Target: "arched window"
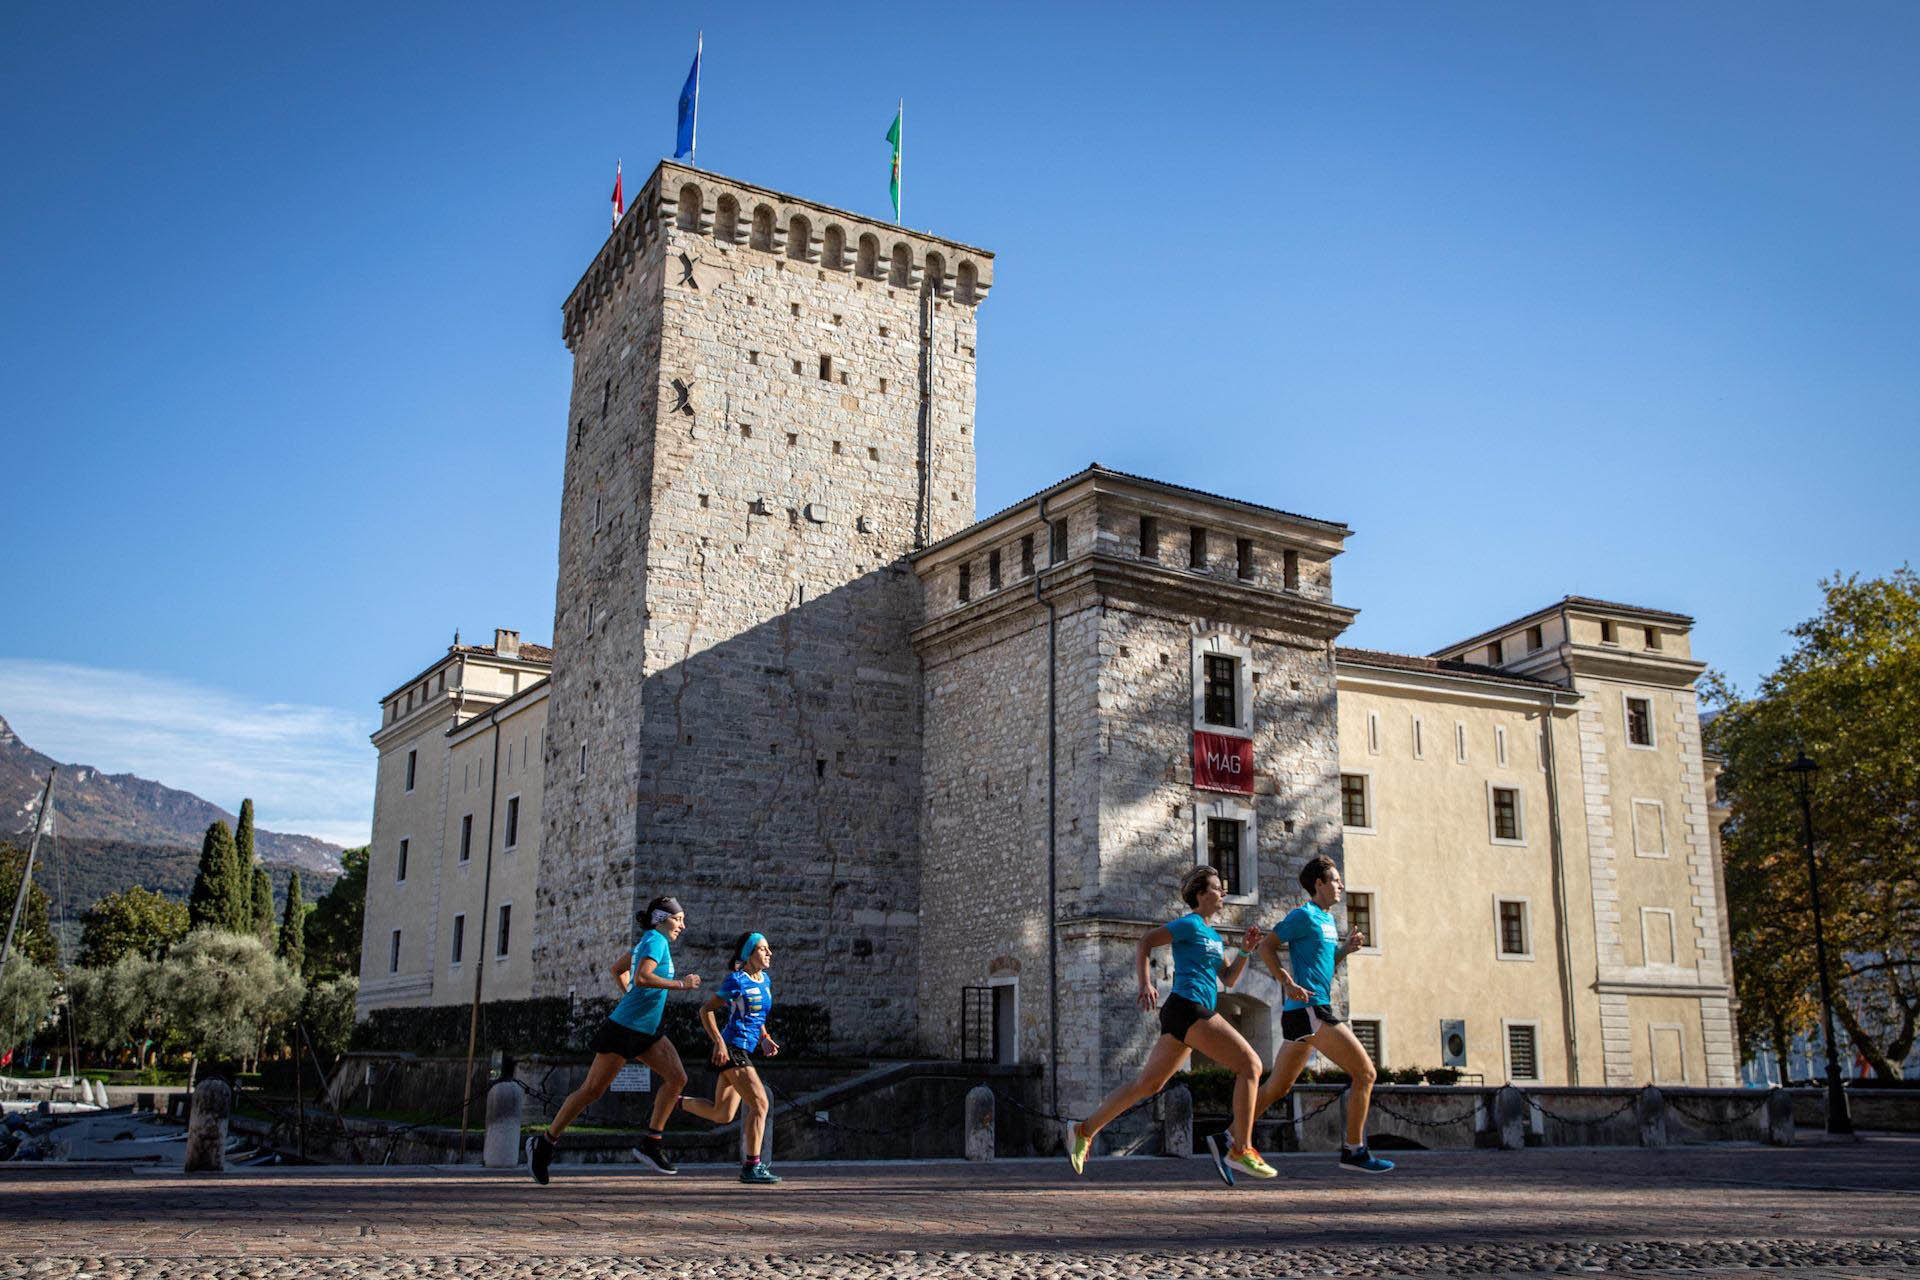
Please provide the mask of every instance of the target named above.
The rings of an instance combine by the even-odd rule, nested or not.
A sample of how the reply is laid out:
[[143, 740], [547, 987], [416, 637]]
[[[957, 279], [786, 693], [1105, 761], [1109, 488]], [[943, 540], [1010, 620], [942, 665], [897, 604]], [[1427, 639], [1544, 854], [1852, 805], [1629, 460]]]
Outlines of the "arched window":
[[682, 229], [696, 231], [700, 229], [703, 198], [699, 185], [689, 183], [682, 186], [679, 193], [678, 208], [678, 226]]
[[756, 207], [753, 217], [751, 245], [754, 249], [771, 250], [773, 238], [774, 216], [772, 209], [764, 204]]
[[924, 261], [924, 272], [923, 289], [936, 296], [943, 296], [946, 287], [945, 274], [945, 265], [943, 256], [936, 252], [929, 252]]
[[955, 291], [956, 300], [964, 305], [974, 305], [977, 301], [978, 269], [971, 260], [963, 260], [958, 270]]
[[879, 249], [877, 239], [872, 233], [861, 234], [858, 241], [856, 271], [862, 278], [875, 279], [879, 277]]
[[792, 259], [809, 260], [812, 255], [810, 222], [803, 216], [796, 214], [789, 219], [788, 230], [787, 256]]
[[826, 229], [824, 235], [822, 259], [823, 265], [832, 270], [838, 271], [846, 269], [845, 254], [845, 230], [837, 224], [830, 224]]
[[740, 211], [738, 201], [731, 195], [723, 195], [717, 200], [716, 215], [716, 237], [726, 243], [737, 243]]
[[889, 283], [898, 287], [909, 287], [911, 283], [912, 269], [910, 249], [906, 243], [896, 243], [892, 249]]

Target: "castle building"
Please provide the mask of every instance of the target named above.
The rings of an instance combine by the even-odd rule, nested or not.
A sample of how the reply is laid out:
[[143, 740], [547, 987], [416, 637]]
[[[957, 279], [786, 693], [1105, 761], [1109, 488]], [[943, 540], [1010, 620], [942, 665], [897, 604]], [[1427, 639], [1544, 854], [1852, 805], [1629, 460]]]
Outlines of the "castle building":
[[[782, 998], [828, 1003], [841, 1047], [879, 1053], [990, 1053], [1043, 1067], [1062, 1107], [1081, 1111], [1136, 1066], [1158, 1030], [1133, 1004], [1131, 954], [1141, 932], [1178, 914], [1176, 881], [1194, 863], [1212, 863], [1230, 886], [1223, 925], [1270, 924], [1299, 900], [1298, 868], [1318, 853], [1340, 860], [1355, 891], [1347, 916], [1370, 940], [1346, 967], [1356, 1027], [1382, 1062], [1552, 1083], [1733, 1082], [1730, 974], [1684, 616], [1573, 597], [1427, 658], [1337, 648], [1355, 612], [1337, 601], [1331, 569], [1349, 531], [1344, 524], [1092, 466], [982, 521], [973, 518], [975, 326], [994, 274], [991, 253], [663, 161], [565, 304], [563, 334], [574, 355], [552, 652], [456, 649], [386, 699], [363, 961], [362, 1008], [471, 1000], [469, 933], [488, 923], [486, 997], [599, 994], [648, 897], [672, 892], [689, 912], [679, 963], [717, 976], [730, 938], [750, 926], [777, 940]], [[1264, 1053], [1274, 1047], [1277, 984], [1251, 972], [1221, 1006]], [[495, 842], [477, 878], [470, 829]]]

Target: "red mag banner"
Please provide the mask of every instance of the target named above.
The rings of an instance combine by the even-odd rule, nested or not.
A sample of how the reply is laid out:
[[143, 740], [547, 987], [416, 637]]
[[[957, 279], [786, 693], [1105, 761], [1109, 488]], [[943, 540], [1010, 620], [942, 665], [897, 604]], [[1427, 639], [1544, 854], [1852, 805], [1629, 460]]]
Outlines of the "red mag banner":
[[1195, 788], [1249, 794], [1253, 792], [1252, 745], [1249, 739], [1221, 735], [1203, 731], [1195, 731], [1193, 735], [1193, 775]]

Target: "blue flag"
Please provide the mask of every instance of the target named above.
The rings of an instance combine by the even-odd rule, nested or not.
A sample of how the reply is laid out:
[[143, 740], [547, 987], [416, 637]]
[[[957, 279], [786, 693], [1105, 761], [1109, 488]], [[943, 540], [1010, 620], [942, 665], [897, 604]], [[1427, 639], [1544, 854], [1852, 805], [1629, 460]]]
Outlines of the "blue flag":
[[693, 153], [695, 146], [701, 49], [697, 42], [696, 55], [679, 98], [678, 109], [678, 123], [675, 159], [687, 157]]

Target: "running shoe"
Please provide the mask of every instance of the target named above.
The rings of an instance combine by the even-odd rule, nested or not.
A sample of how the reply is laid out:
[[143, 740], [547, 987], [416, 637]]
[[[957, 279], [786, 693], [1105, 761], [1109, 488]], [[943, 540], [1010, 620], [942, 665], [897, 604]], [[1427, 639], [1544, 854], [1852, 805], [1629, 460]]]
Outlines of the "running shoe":
[[1393, 1162], [1382, 1159], [1373, 1155], [1365, 1144], [1357, 1148], [1348, 1148], [1343, 1145], [1339, 1163], [1341, 1168], [1348, 1171], [1374, 1173], [1383, 1173], [1392, 1170], [1395, 1166]]
[[742, 1184], [757, 1185], [773, 1185], [781, 1182], [782, 1178], [760, 1161], [748, 1166], [743, 1166], [739, 1179]]
[[1264, 1179], [1276, 1176], [1276, 1171], [1266, 1163], [1256, 1149], [1249, 1147], [1229, 1154], [1228, 1161], [1232, 1167], [1255, 1177]]
[[537, 1184], [546, 1185], [549, 1181], [549, 1170], [555, 1148], [551, 1139], [544, 1133], [538, 1133], [528, 1137], [525, 1146], [528, 1164], [533, 1178]]
[[666, 1155], [659, 1140], [644, 1140], [641, 1144], [629, 1150], [639, 1164], [653, 1172], [665, 1175], [677, 1174], [677, 1168]]
[[1224, 1153], [1231, 1150], [1231, 1142], [1228, 1134], [1208, 1134], [1205, 1141], [1217, 1172], [1223, 1182], [1230, 1187], [1235, 1186], [1235, 1181], [1230, 1163]]
[[1081, 1133], [1079, 1126], [1075, 1124], [1070, 1129], [1068, 1137], [1068, 1158], [1075, 1175], [1081, 1175], [1090, 1150], [1090, 1139]]

